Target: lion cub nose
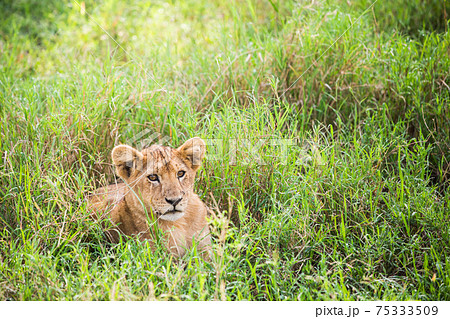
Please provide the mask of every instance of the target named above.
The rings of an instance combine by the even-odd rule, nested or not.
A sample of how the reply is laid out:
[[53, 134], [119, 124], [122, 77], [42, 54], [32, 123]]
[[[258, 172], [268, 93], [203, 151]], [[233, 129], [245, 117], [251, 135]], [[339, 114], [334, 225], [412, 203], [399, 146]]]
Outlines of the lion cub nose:
[[182, 199], [181, 197], [179, 198], [175, 198], [171, 199], [165, 198], [166, 202], [167, 202], [175, 207]]

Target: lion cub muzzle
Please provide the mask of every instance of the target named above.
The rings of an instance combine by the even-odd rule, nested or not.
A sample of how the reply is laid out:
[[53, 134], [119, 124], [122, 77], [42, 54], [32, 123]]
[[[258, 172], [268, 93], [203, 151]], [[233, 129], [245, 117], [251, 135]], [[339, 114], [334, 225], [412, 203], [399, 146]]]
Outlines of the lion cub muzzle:
[[171, 199], [165, 198], [166, 202], [167, 202], [172, 205], [173, 205], [175, 211], [176, 206], [182, 199], [183, 198], [179, 198]]
[[165, 213], [159, 214], [159, 218], [164, 219], [162, 220], [174, 221], [180, 218], [184, 215], [184, 205], [179, 205], [183, 198], [179, 197], [180, 198], [165, 198], [166, 202], [172, 206], [164, 212]]

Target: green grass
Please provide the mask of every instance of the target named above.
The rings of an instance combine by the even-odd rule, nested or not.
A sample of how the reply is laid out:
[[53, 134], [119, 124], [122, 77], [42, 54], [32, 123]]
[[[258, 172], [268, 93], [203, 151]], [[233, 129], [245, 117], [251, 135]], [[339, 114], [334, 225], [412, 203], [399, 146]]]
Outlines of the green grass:
[[[15, 300], [450, 300], [450, 163], [450, 34], [448, 30], [449, 1], [379, 1], [368, 11], [371, 1], [282, 1], [244, 0], [134, 1], [132, 5], [117, 0], [83, 1], [88, 14], [82, 14], [76, 1], [33, 1], [0, 2], [0, 140], [0, 299]], [[107, 244], [99, 224], [88, 219], [85, 199], [88, 192], [115, 180], [109, 153], [116, 144], [134, 141], [142, 132], [159, 133], [168, 140], [166, 144], [176, 146], [194, 135], [209, 141], [209, 155], [199, 173], [195, 189], [214, 212], [210, 218], [215, 256], [211, 263], [200, 261], [194, 250], [180, 260], [171, 259], [161, 246], [153, 253], [148, 245], [129, 238], [117, 245]], [[282, 139], [290, 144], [284, 157], [282, 148], [268, 142]], [[96, 21], [114, 38], [109, 38]]]

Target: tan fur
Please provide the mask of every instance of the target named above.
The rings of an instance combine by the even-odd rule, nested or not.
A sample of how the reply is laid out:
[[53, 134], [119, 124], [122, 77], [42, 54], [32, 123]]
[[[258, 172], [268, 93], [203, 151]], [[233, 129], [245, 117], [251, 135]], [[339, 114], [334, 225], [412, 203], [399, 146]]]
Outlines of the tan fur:
[[[192, 138], [177, 149], [158, 145], [154, 145], [140, 152], [127, 145], [119, 145], [112, 150], [112, 158], [118, 174], [125, 182], [98, 189], [90, 201], [90, 205], [96, 216], [108, 217], [116, 227], [107, 232], [108, 236], [113, 242], [117, 242], [119, 238], [119, 232], [128, 236], [137, 236], [142, 240], [148, 240], [154, 245], [154, 240], [151, 227], [158, 227], [164, 234], [164, 239], [170, 252], [176, 256], [182, 256], [192, 245], [193, 239], [198, 243], [197, 248], [208, 259], [211, 244], [208, 225], [206, 219], [207, 210], [204, 204], [194, 192], [193, 187], [196, 172], [200, 166], [206, 150], [205, 142], [199, 138]], [[149, 179], [150, 175], [158, 175], [158, 183]], [[186, 173], [180, 178], [177, 174], [183, 171]]]

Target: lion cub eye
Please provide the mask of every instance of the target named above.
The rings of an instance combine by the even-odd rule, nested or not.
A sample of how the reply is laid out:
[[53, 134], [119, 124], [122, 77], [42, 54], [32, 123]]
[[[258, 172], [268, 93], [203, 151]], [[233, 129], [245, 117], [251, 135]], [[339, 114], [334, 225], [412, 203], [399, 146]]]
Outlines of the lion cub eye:
[[178, 170], [177, 177], [180, 178], [184, 176], [186, 172], [182, 170], [180, 170], [179, 172]]
[[157, 181], [159, 180], [158, 175], [154, 174], [152, 174], [148, 176], [148, 179], [153, 182]]

